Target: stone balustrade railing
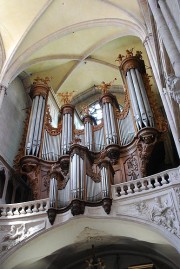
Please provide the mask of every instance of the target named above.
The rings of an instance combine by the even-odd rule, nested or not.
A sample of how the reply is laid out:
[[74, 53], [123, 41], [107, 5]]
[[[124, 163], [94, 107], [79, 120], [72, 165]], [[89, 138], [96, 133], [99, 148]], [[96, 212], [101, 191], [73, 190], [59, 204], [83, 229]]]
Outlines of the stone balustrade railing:
[[37, 200], [25, 202], [13, 204], [1, 204], [0, 207], [0, 217], [21, 216], [25, 215], [30, 214], [44, 213], [44, 211], [48, 210], [49, 206], [49, 198], [45, 199]]
[[[139, 194], [147, 193], [153, 191], [169, 186], [173, 184], [180, 184], [180, 167], [167, 170], [162, 172], [151, 176], [127, 182], [121, 183], [116, 185], [112, 185], [112, 196], [113, 200], [125, 198], [138, 195]], [[20, 217], [30, 215], [40, 214], [44, 213], [48, 210], [49, 206], [49, 198], [44, 199], [13, 204], [0, 204], [0, 217]]]
[[180, 183], [180, 167], [176, 168], [175, 168], [168, 170], [162, 172], [151, 176], [127, 182], [121, 183], [120, 184], [112, 185], [112, 196], [113, 200], [116, 200], [122, 198], [133, 196], [140, 193], [146, 193], [150, 191], [154, 191], [161, 188], [166, 187], [173, 184]]

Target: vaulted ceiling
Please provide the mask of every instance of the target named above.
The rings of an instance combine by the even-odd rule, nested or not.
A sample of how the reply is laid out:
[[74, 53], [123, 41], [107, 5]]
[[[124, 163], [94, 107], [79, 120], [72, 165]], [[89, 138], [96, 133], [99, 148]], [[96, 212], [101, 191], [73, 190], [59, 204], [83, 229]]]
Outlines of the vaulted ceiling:
[[50, 77], [50, 84], [55, 93], [67, 91], [75, 91], [75, 95], [83, 92], [95, 85], [99, 85], [102, 81], [109, 82], [116, 78], [115, 85], [122, 85], [122, 81], [119, 72], [117, 58], [119, 53], [124, 54], [126, 49], [134, 48], [134, 50], [141, 50], [147, 66], [148, 64], [146, 53], [142, 43], [147, 33], [138, 0], [129, 1], [125, 0], [40, 0], [23, 1], [25, 0], [1, 0], [0, 5], [0, 20], [1, 18], [0, 30], [2, 41], [4, 48], [5, 60], [0, 79], [3, 84], [8, 84], [18, 75], [25, 81], [30, 80], [31, 82], [38, 76], [43, 78]]

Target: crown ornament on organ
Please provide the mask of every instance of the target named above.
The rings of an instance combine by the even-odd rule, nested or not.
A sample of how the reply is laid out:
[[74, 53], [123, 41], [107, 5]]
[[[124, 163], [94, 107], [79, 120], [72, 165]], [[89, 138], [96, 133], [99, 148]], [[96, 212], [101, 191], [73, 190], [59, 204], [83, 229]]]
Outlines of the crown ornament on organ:
[[48, 77], [43, 78], [37, 77], [34, 79], [33, 85], [40, 84], [42, 83], [48, 85], [49, 81], [50, 83], [50, 78]]
[[62, 103], [63, 101], [63, 104], [70, 104], [72, 100], [73, 96], [73, 95], [75, 91], [71, 92], [68, 92], [68, 91], [64, 93], [58, 93], [59, 98], [60, 97]]
[[142, 60], [142, 52], [138, 50], [137, 50], [135, 54], [133, 52], [134, 48], [130, 49], [127, 49], [126, 52], [126, 56], [125, 56], [121, 54], [119, 54], [117, 59], [114, 61], [118, 61], [119, 63], [120, 66], [122, 62], [124, 59], [127, 59], [134, 56], [141, 60]]
[[109, 89], [114, 83], [115, 80], [117, 80], [117, 78], [113, 78], [115, 79], [111, 81], [112, 82], [106, 83], [103, 81], [102, 82], [100, 85], [96, 86], [95, 87], [96, 90], [98, 90], [98, 89], [102, 91], [103, 94], [107, 93]]

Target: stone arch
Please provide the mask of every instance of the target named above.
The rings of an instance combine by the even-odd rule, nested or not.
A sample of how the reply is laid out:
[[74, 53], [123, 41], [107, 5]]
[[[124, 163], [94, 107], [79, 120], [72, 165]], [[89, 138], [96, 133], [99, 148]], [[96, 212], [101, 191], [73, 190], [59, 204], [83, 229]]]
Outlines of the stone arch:
[[[144, 258], [162, 265], [168, 269], [178, 269], [178, 265], [180, 261], [179, 253], [176, 250], [163, 234], [159, 233], [159, 230], [153, 229], [144, 223], [137, 222], [134, 220], [115, 219], [107, 217], [94, 218], [85, 216], [80, 216], [67, 221], [62, 225], [62, 217], [58, 218], [61, 222], [51, 227], [47, 223], [46, 231], [39, 233], [30, 240], [25, 239], [24, 242], [21, 242], [21, 247], [14, 248], [12, 254], [3, 264], [2, 269], [9, 268], [25, 268], [29, 269], [30, 264], [37, 268], [41, 269], [46, 264], [47, 267], [52, 264], [53, 260], [58, 264], [63, 262], [61, 254], [65, 251], [67, 253], [72, 254], [72, 249], [80, 251], [78, 253], [79, 257], [85, 258], [88, 249], [90, 250], [93, 243], [99, 250], [98, 251], [104, 255], [110, 255], [110, 250], [114, 250], [118, 247], [118, 251], [123, 255], [139, 255]], [[66, 221], [70, 214], [66, 213]], [[70, 268], [77, 268], [75, 267], [67, 267]], [[107, 248], [109, 249], [107, 253]]]

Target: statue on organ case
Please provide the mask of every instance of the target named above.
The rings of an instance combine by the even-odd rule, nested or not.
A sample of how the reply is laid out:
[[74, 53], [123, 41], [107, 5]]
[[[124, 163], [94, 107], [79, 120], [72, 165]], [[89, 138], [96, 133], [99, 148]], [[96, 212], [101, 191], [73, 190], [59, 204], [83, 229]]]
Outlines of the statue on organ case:
[[95, 87], [95, 89], [100, 89], [101, 90], [103, 94], [107, 93], [109, 88], [113, 85], [114, 81], [118, 79], [116, 77], [114, 80], [108, 83], [105, 83], [103, 80], [102, 83], [100, 85]]

